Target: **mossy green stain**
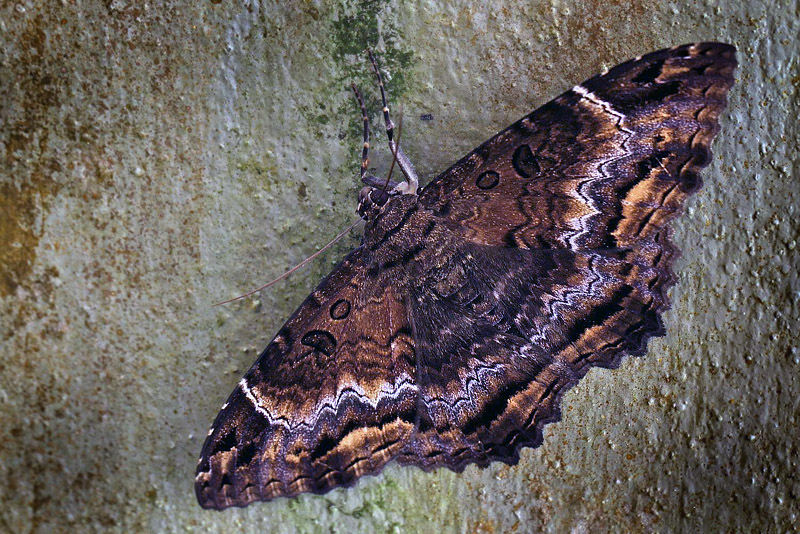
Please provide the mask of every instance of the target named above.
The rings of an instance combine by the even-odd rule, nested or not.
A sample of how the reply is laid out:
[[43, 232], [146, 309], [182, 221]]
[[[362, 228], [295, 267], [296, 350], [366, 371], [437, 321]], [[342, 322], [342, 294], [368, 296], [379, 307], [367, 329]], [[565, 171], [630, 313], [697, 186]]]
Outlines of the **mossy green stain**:
[[[330, 22], [328, 53], [333, 61], [336, 73], [333, 83], [320, 92], [317, 98], [318, 105], [302, 106], [301, 112], [309, 122], [324, 126], [330, 123], [340, 124], [348, 144], [360, 139], [362, 125], [355, 98], [333, 99], [331, 95], [340, 93], [354, 83], [360, 88], [373, 121], [377, 124], [382, 124], [380, 96], [372, 69], [367, 58], [366, 48], [375, 50], [383, 75], [390, 74], [392, 79], [384, 79], [390, 99], [390, 106], [402, 101], [402, 96], [411, 86], [411, 68], [414, 56], [412, 50], [401, 47], [401, 31], [388, 0], [364, 0], [355, 2], [343, 2], [338, 18]], [[331, 101], [342, 102], [334, 110], [328, 105]], [[378, 42], [382, 42], [381, 49], [377, 48]]]
[[236, 164], [236, 169], [241, 173], [253, 178], [253, 180], [245, 180], [241, 183], [249, 184], [250, 189], [247, 193], [255, 194], [259, 185], [262, 192], [272, 193], [276, 190], [291, 186], [292, 187], [296, 186], [296, 182], [292, 180], [280, 178], [281, 175], [274, 161], [270, 157], [261, 160], [251, 159], [247, 159]]
[[[384, 79], [391, 106], [402, 100], [402, 95], [410, 88], [413, 52], [400, 46], [400, 30], [394, 15], [387, 0], [365, 0], [356, 3], [353, 15], [342, 15], [332, 23], [332, 54], [342, 73], [338, 81], [344, 86], [354, 83], [360, 88], [369, 113], [375, 117], [382, 107], [380, 96], [373, 73], [365, 52], [368, 47], [375, 51]], [[346, 113], [350, 118], [348, 124], [349, 137], [353, 139], [360, 137], [362, 124], [354, 102], [350, 102], [339, 112], [343, 117]], [[386, 79], [385, 73], [391, 73], [391, 80]], [[362, 61], [352, 61], [353, 57], [362, 58]], [[381, 40], [383, 45], [379, 50], [377, 46]]]

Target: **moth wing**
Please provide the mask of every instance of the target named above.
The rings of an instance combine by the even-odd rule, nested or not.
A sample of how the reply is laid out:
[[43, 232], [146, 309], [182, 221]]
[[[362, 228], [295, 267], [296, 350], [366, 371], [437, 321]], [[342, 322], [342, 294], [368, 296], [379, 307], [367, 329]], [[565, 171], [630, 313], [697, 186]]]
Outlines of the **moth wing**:
[[375, 473], [400, 452], [414, 430], [417, 396], [414, 365], [414, 352], [403, 301], [391, 285], [369, 277], [362, 259], [362, 249], [358, 249], [345, 258], [294, 313], [243, 378], [217, 417], [203, 447], [196, 474], [196, 495], [202, 507], [219, 509], [308, 492], [323, 493], [338, 486], [349, 485], [362, 475]]
[[408, 303], [418, 362], [419, 414], [418, 431], [398, 461], [429, 469], [444, 465], [460, 472], [469, 462], [484, 466], [495, 460], [516, 464], [521, 448], [541, 445], [543, 425], [560, 419], [560, 398], [593, 366], [616, 367], [624, 354], [643, 355], [648, 338], [664, 333], [659, 315], [668, 305], [663, 287], [671, 280], [658, 263], [669, 261], [655, 245], [634, 250], [529, 250], [461, 243], [450, 265], [430, 278], [433, 282], [412, 290]]
[[420, 192], [420, 201], [447, 221], [453, 230], [474, 243], [532, 249], [545, 248], [596, 249], [631, 245], [641, 240], [650, 239], [680, 213], [684, 200], [702, 184], [697, 172], [710, 161], [710, 142], [719, 129], [718, 119], [726, 104], [726, 94], [734, 82], [735, 48], [723, 43], [699, 43], [658, 51], [627, 62], [576, 86], [497, 134], [439, 176]]
[[675, 282], [670, 266], [677, 249], [670, 243], [668, 223], [680, 213], [684, 199], [701, 185], [698, 171], [710, 161], [710, 147], [735, 69], [735, 48], [725, 44], [701, 43], [656, 52], [622, 64], [575, 87], [498, 134], [434, 180], [420, 194], [420, 202], [434, 212], [459, 243], [449, 263], [409, 301], [419, 360], [420, 419], [417, 435], [399, 460], [429, 468], [444, 465], [458, 471], [471, 462], [485, 465], [494, 460], [516, 463], [520, 447], [541, 444], [543, 424], [558, 419], [560, 396], [593, 366], [616, 367], [624, 354], [643, 355], [648, 338], [664, 334], [660, 314], [668, 308], [667, 289]]

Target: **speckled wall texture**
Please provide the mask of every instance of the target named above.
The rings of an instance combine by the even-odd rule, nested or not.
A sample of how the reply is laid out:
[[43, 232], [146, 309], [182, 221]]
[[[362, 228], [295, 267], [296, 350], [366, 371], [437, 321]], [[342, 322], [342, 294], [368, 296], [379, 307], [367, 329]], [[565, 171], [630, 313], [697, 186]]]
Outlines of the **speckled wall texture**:
[[[497, 3], [491, 10], [472, 2], [303, 1], [271, 2], [212, 0], [181, 3], [34, 1], [3, 2], [0, 19], [0, 532], [83, 532], [788, 532], [799, 523], [800, 383], [798, 220], [798, 3], [790, 1], [604, 2], [565, 0]], [[356, 233], [295, 276], [255, 298], [217, 308], [211, 304], [255, 287], [306, 257], [354, 220], [360, 145], [359, 118], [347, 85], [356, 80], [376, 111], [376, 92], [361, 50], [375, 45], [389, 73], [390, 95], [403, 116], [403, 145], [426, 181], [509, 122], [605, 67], [655, 49], [697, 40], [722, 40], [738, 46], [740, 67], [703, 187], [677, 225], [675, 239], [683, 251], [665, 338], [651, 341], [647, 357], [627, 360], [617, 371], [594, 370], [564, 398], [564, 421], [546, 428], [544, 446], [523, 453], [520, 465], [428, 473], [395, 465], [349, 489], [216, 513], [200, 510], [193, 494], [194, 469], [205, 431], [240, 377], [306, 293], [359, 238]], [[376, 173], [389, 166], [380, 142]]]

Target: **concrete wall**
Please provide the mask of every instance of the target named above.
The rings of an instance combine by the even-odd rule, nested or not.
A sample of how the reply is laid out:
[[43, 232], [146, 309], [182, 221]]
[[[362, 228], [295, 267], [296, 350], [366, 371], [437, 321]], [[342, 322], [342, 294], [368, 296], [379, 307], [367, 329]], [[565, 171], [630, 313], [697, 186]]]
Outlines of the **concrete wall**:
[[[800, 521], [797, 424], [800, 416], [800, 370], [798, 254], [798, 3], [791, 1], [604, 2], [565, 0], [507, 2], [491, 11], [472, 2], [225, 2], [147, 3], [122, 0], [38, 3], [20, 0], [0, 7], [0, 422], [0, 532], [69, 532], [786, 532]], [[394, 465], [351, 489], [214, 513], [199, 509], [193, 493], [194, 467], [206, 430], [237, 380], [311, 288], [359, 238], [357, 232], [309, 267], [257, 297], [219, 308], [210, 305], [255, 287], [308, 256], [354, 219], [360, 146], [359, 118], [347, 85], [357, 81], [377, 112], [375, 87], [361, 50], [374, 45], [391, 76], [387, 83], [397, 112], [402, 105], [402, 145], [427, 180], [503, 126], [600, 70], [647, 51], [698, 40], [725, 40], [739, 47], [740, 68], [702, 189], [677, 225], [676, 239], [683, 251], [665, 338], [651, 341], [648, 355], [613, 371], [595, 370], [565, 397], [563, 422], [547, 427], [544, 446], [525, 451], [519, 466], [430, 473]], [[386, 152], [379, 137], [376, 172], [386, 172]]]

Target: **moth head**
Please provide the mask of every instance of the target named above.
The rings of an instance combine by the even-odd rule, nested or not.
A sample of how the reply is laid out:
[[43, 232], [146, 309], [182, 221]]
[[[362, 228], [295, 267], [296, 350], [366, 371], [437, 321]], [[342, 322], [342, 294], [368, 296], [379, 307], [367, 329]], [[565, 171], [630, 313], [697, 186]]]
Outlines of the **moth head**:
[[390, 192], [382, 190], [384, 189], [370, 186], [364, 186], [359, 193], [359, 199], [357, 208], [357, 212], [360, 217], [365, 220], [369, 220], [373, 219], [390, 198]]
[[365, 220], [369, 220], [375, 217], [380, 210], [387, 202], [391, 197], [400, 194], [410, 194], [409, 185], [406, 181], [397, 182], [383, 178], [378, 178], [370, 175], [366, 175], [361, 179], [366, 185], [360, 190], [358, 202], [357, 213]]

